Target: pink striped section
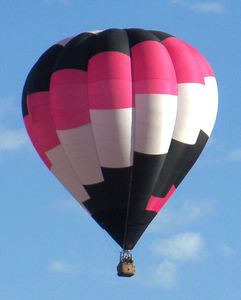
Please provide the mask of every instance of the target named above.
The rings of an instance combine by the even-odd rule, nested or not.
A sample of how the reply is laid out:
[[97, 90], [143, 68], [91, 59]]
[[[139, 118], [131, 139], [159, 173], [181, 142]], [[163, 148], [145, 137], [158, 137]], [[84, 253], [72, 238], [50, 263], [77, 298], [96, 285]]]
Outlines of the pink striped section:
[[146, 41], [136, 45], [131, 49], [132, 57], [133, 80], [134, 82], [134, 90], [136, 94], [168, 94], [177, 95], [177, 88], [175, 71], [170, 57], [167, 51], [164, 46], [160, 43], [155, 41]]
[[126, 80], [131, 81], [131, 68], [130, 57], [123, 53], [115, 51], [108, 51], [97, 54], [90, 59], [88, 66], [88, 82], [91, 83], [98, 81], [111, 79], [115, 79]]
[[113, 51], [106, 51], [98, 54], [91, 58], [88, 65], [88, 85], [89, 105], [90, 109], [112, 109], [129, 108], [133, 106], [132, 99], [132, 89], [131, 68], [130, 57], [122, 53]]
[[162, 43], [168, 51], [173, 63], [175, 70], [177, 78], [177, 83], [199, 83], [204, 84], [203, 77], [199, 69], [198, 62], [197, 64], [196, 58], [193, 52], [193, 48], [186, 43], [178, 39], [173, 37], [168, 37], [170, 38], [165, 39]]
[[147, 211], [152, 211], [159, 212], [166, 203], [168, 200], [172, 195], [175, 191], [176, 189], [174, 185], [170, 188], [170, 189], [168, 193], [167, 193], [165, 197], [161, 198], [162, 197], [151, 196], [151, 198], [150, 198], [146, 208]]
[[24, 116], [24, 123], [27, 131], [32, 143], [40, 157], [45, 164], [50, 170], [52, 165], [50, 161], [43, 150], [38, 140], [39, 139], [35, 137], [34, 131], [34, 127], [32, 123], [31, 117], [28, 114], [25, 118]]
[[35, 149], [38, 153], [40, 157], [47, 167], [47, 168], [51, 169], [52, 164], [51, 163], [47, 156], [43, 150], [40, 143], [39, 142], [38, 137], [36, 138], [34, 130], [34, 126], [32, 121], [30, 115], [28, 115], [24, 117], [24, 124], [30, 138], [33, 145]]
[[49, 169], [51, 168], [51, 163], [45, 153], [60, 144], [59, 140], [56, 133], [50, 110], [49, 101], [49, 92], [36, 92], [27, 96], [27, 103], [29, 115], [24, 118], [25, 125], [31, 140], [36, 150], [39, 154], [42, 159]]
[[192, 50], [197, 62], [199, 66], [200, 71], [203, 77], [214, 77], [214, 73], [211, 67], [208, 62], [201, 53], [194, 48], [190, 46]]
[[28, 122], [28, 125], [32, 127], [32, 131], [34, 135], [41, 145], [42, 150], [45, 152], [55, 147], [60, 143], [56, 133], [50, 110], [49, 99], [49, 92], [36, 92], [27, 96], [27, 104], [29, 113], [29, 117], [31, 121]]
[[87, 72], [79, 70], [71, 69], [66, 69], [55, 72], [51, 78], [50, 88], [51, 110], [55, 125], [57, 130], [62, 130], [74, 128], [90, 123], [89, 106], [88, 99], [87, 76]]

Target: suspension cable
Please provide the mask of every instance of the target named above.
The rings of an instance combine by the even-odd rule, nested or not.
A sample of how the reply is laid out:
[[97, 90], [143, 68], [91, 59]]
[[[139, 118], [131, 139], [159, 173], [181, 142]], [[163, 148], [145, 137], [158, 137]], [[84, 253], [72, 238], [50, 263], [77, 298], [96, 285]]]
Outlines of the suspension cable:
[[129, 188], [127, 202], [127, 208], [125, 222], [124, 232], [123, 241], [123, 251], [127, 249], [125, 249], [126, 247], [126, 241], [128, 225], [128, 221], [130, 209], [131, 192], [132, 184], [133, 174], [133, 170], [131, 170], [130, 178], [129, 183]]

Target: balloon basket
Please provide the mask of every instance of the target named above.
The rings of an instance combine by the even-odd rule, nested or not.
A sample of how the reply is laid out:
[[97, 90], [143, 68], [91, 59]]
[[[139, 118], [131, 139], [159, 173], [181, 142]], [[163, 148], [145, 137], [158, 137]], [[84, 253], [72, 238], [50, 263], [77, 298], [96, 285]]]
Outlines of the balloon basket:
[[134, 275], [135, 275], [135, 267], [134, 262], [132, 256], [132, 254], [130, 250], [125, 250], [120, 253], [120, 261], [117, 267], [117, 275], [121, 277], [130, 277]]

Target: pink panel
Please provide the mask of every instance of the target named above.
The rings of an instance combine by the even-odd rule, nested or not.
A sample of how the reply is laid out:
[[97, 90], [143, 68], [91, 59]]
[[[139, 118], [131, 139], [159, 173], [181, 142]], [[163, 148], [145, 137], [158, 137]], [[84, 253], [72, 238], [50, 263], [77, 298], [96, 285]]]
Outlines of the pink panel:
[[161, 209], [172, 195], [175, 191], [176, 189], [174, 185], [170, 188], [170, 189], [168, 193], [167, 193], [165, 197], [161, 198], [162, 197], [151, 196], [147, 205], [146, 210], [151, 211], [159, 212]]
[[51, 168], [51, 163], [45, 153], [41, 147], [41, 146], [34, 134], [34, 126], [32, 125], [32, 121], [30, 116], [28, 115], [24, 117], [24, 121], [26, 129], [31, 140], [36, 150], [43, 161], [50, 170]]
[[130, 57], [123, 53], [115, 51], [108, 51], [97, 54], [90, 59], [88, 66], [88, 82], [91, 83], [102, 80], [111, 79], [119, 79], [124, 80], [131, 81], [131, 70]]
[[87, 72], [79, 70], [71, 69], [65, 69], [56, 72], [52, 75], [51, 79], [50, 88], [51, 110], [52, 115], [55, 123], [56, 129], [62, 130], [74, 128], [90, 123], [89, 108], [88, 98], [87, 79]]
[[59, 140], [57, 136], [55, 128], [50, 111], [49, 100], [49, 92], [36, 92], [27, 96], [27, 103], [29, 114], [24, 119], [25, 125], [29, 135], [33, 144], [40, 156], [47, 166], [49, 168], [51, 168], [51, 163], [47, 157], [45, 153], [46, 152], [60, 144]]
[[60, 143], [56, 133], [55, 128], [50, 111], [49, 100], [49, 92], [36, 92], [27, 96], [27, 103], [29, 114], [31, 121], [32, 130], [34, 137], [38, 140], [41, 145], [41, 147], [45, 152], [55, 147]]
[[117, 80], [113, 80], [105, 80], [89, 84], [89, 97], [90, 109], [115, 109], [128, 108], [133, 106], [132, 101], [132, 83], [128, 81]]
[[207, 61], [200, 52], [199, 52], [194, 48], [190, 46], [192, 49], [194, 55], [199, 66], [200, 70], [200, 71], [203, 77], [215, 76], [214, 75], [214, 73], [211, 67]]
[[132, 98], [132, 89], [131, 68], [130, 57], [122, 53], [113, 51], [106, 51], [98, 54], [91, 58], [88, 65], [88, 85], [89, 105], [90, 109], [115, 109], [133, 107]]
[[162, 43], [168, 51], [173, 63], [175, 70], [177, 78], [177, 83], [200, 83], [204, 84], [203, 77], [199, 69], [198, 62], [197, 64], [196, 58], [193, 52], [193, 48], [186, 43], [174, 37], [170, 37], [165, 39]]
[[134, 87], [135, 93], [148, 94], [170, 94], [177, 95], [177, 88], [175, 71], [170, 57], [167, 51], [164, 46], [160, 43], [155, 41], [146, 41], [136, 45], [131, 49], [132, 55], [132, 60], [133, 75]]

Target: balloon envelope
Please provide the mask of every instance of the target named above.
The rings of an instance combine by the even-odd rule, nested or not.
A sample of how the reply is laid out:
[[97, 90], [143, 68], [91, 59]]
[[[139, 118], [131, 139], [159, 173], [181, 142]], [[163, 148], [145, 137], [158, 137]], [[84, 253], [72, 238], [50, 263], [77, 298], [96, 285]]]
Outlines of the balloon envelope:
[[140, 29], [109, 29], [95, 33], [87, 32], [53, 45], [41, 56], [30, 72], [24, 86], [22, 106], [25, 125], [33, 144], [43, 161], [49, 169], [91, 215], [99, 225], [103, 227], [119, 245], [125, 249], [132, 249], [150, 223], [171, 196], [198, 158], [210, 135], [216, 118], [218, 97], [216, 81], [212, 70], [204, 57], [190, 45], [166, 33]]

